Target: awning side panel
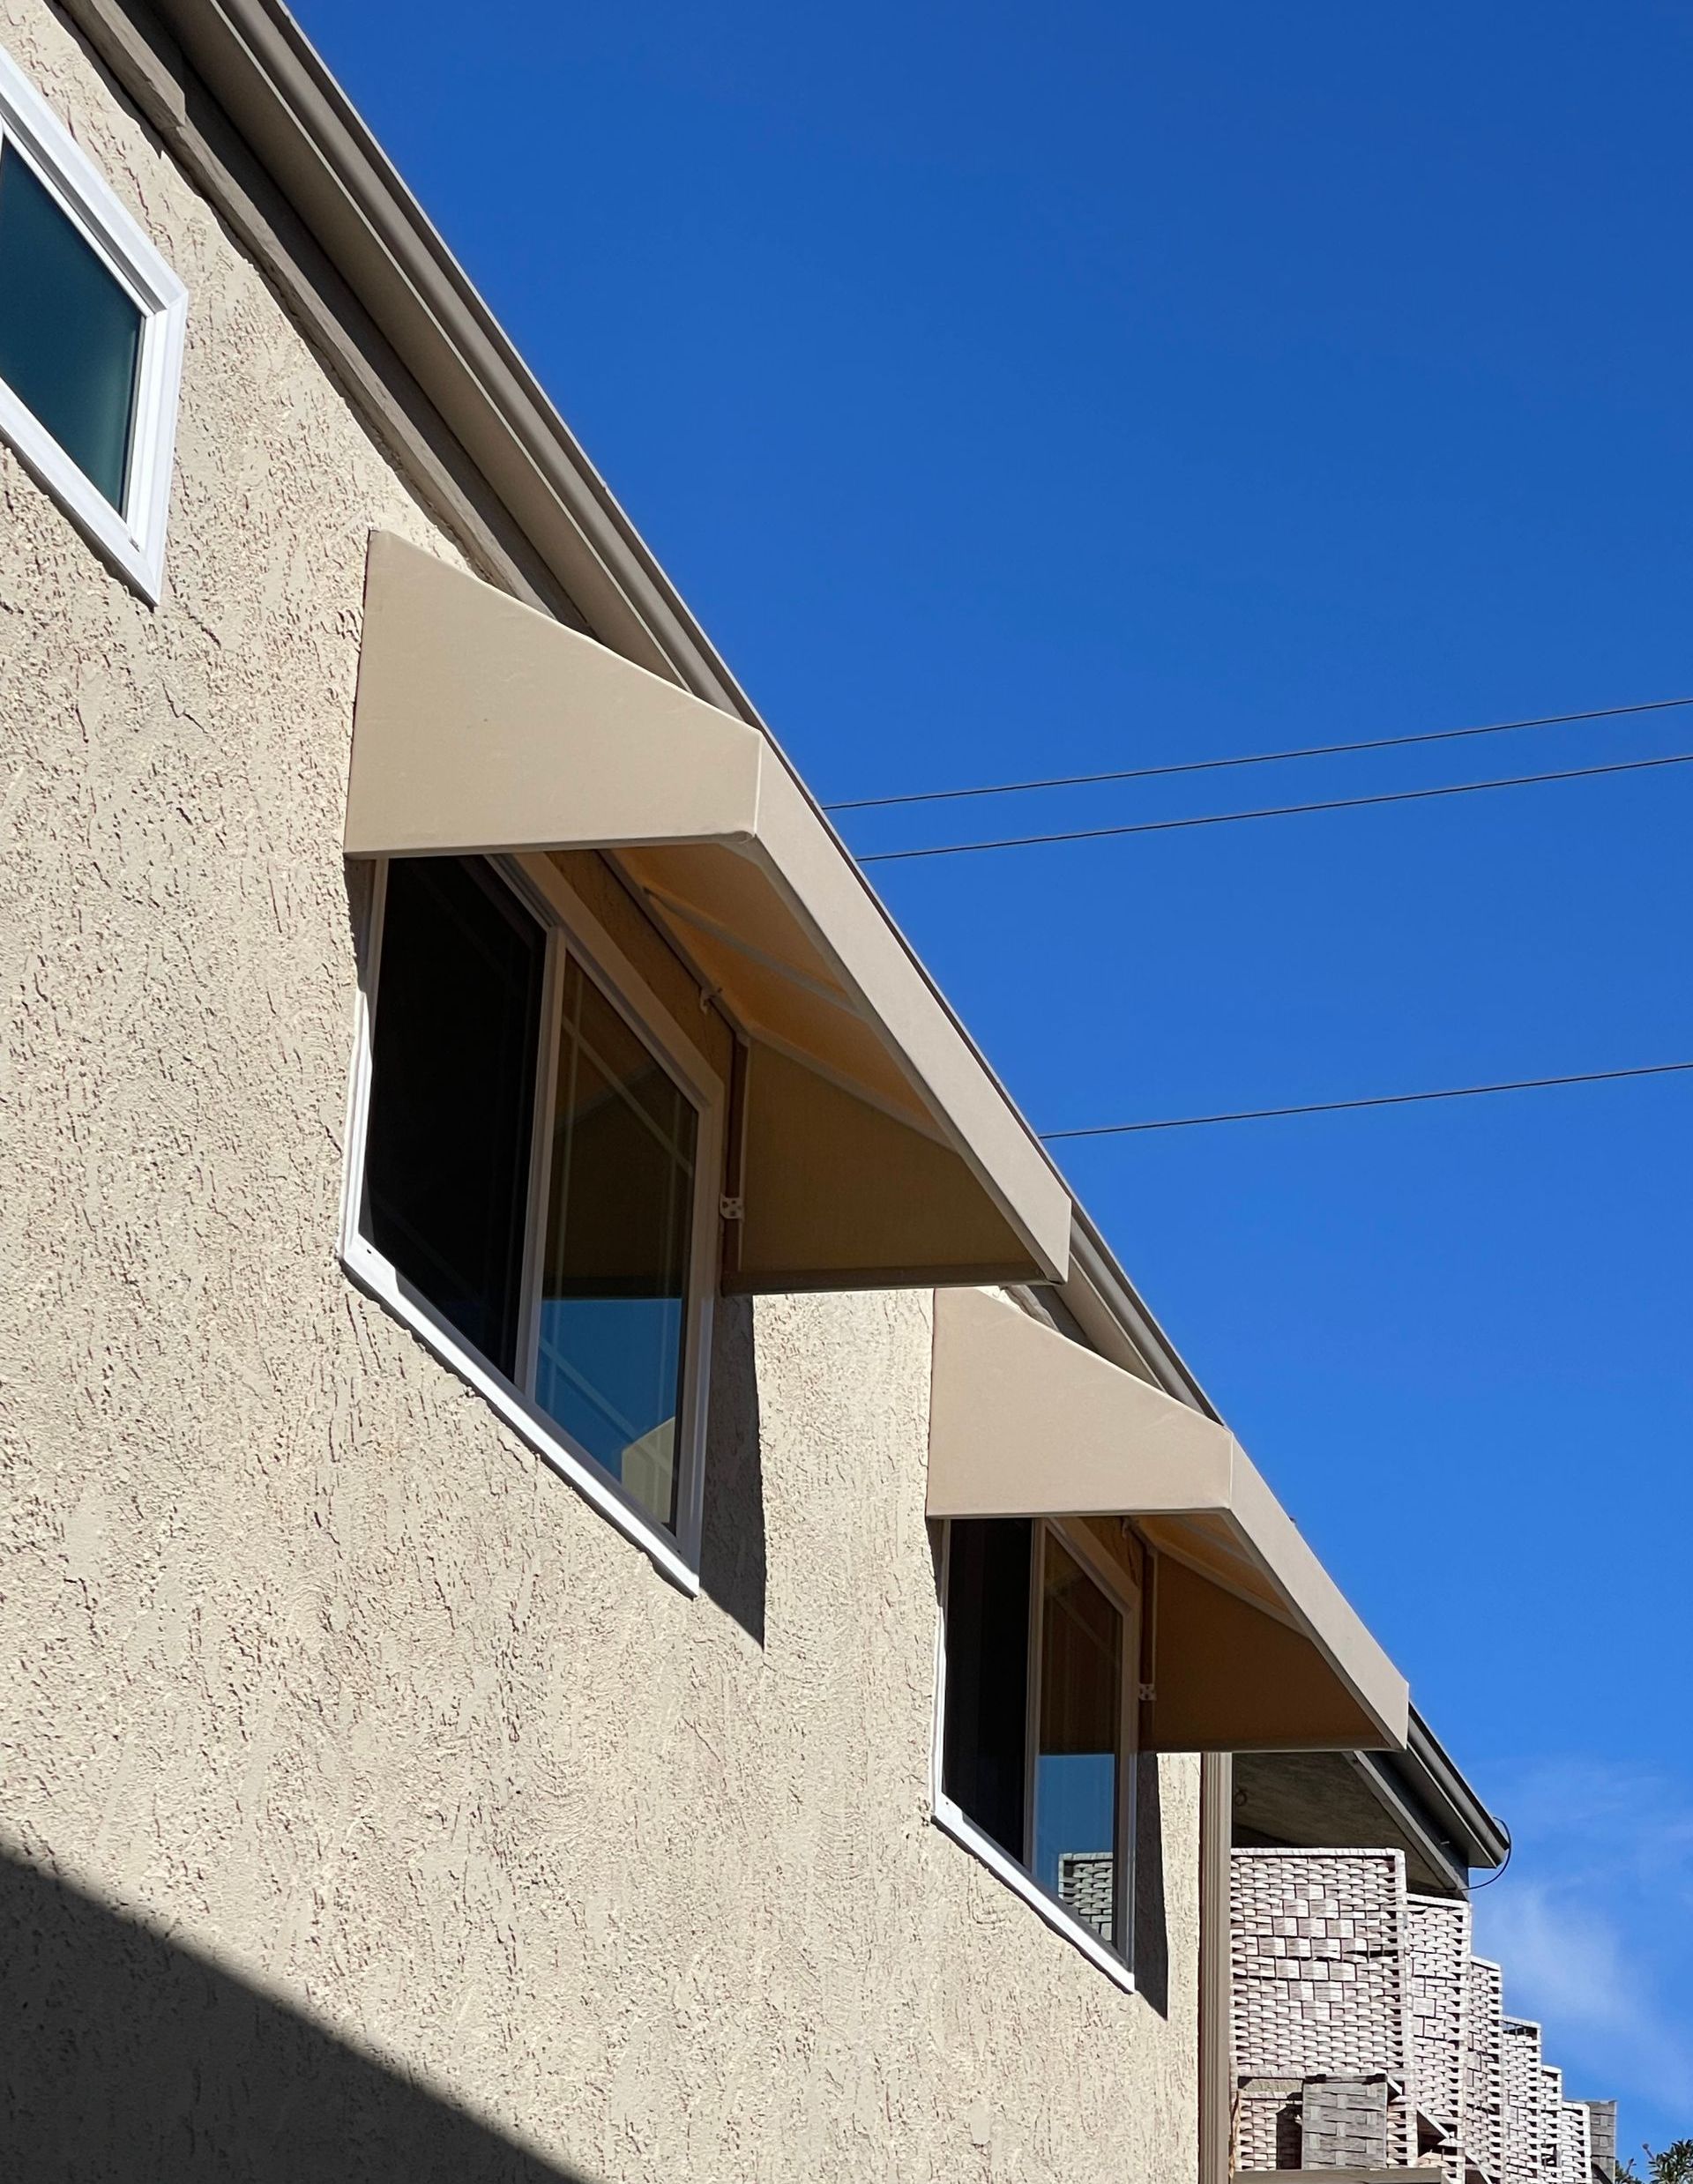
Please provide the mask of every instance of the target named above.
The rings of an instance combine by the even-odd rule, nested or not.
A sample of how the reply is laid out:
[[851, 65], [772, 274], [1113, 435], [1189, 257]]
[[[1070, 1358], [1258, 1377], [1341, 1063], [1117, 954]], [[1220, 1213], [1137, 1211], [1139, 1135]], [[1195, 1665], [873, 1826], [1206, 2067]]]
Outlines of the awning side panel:
[[937, 1285], [1028, 1278], [1031, 1269], [1025, 1249], [955, 1151], [776, 1049], [755, 1043], [747, 1057], [741, 1195], [745, 1211], [726, 1262], [725, 1287], [744, 1292]]
[[1305, 1636], [1166, 1554], [1157, 1559], [1154, 1696], [1142, 1713], [1145, 1748], [1160, 1751], [1376, 1748], [1389, 1743], [1375, 1720], [1358, 1705]]

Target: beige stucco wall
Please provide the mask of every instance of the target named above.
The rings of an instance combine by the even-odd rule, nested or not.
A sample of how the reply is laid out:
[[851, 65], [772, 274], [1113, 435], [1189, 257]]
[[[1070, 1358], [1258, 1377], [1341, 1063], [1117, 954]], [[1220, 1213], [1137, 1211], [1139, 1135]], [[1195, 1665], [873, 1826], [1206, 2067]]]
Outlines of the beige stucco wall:
[[[0, 687], [7, 756], [0, 909], [5, 1073], [0, 1082], [0, 1832], [4, 1850], [153, 1925], [163, 1944], [9, 1881], [0, 2009], [85, 2024], [52, 2051], [78, 2078], [79, 2178], [552, 2174], [453, 2131], [444, 2103], [462, 2102], [570, 2174], [706, 2184], [807, 2178], [1179, 2180], [1193, 2173], [1197, 1762], [1162, 1763], [1168, 2014], [1119, 1991], [928, 1821], [936, 1604], [923, 1502], [929, 1306], [921, 1295], [776, 1300], [725, 1313], [713, 1428], [720, 1598], [684, 1599], [340, 1271], [334, 1255], [354, 973], [339, 841], [365, 536], [378, 523], [430, 543], [433, 530], [251, 266], [41, 0], [0, 0], [0, 38], [137, 210], [192, 293], [165, 600], [155, 615], [109, 576], [8, 451], [0, 449]], [[314, 2164], [293, 2157], [340, 2092], [336, 2054], [362, 2047], [394, 2064], [410, 2151], [371, 2121]], [[229, 1992], [194, 1970], [204, 1958], [289, 2005], [330, 2038], [228, 2027]], [[38, 2074], [41, 2046], [0, 2024], [0, 2069]], [[227, 2085], [197, 2045], [217, 2016]], [[89, 2088], [123, 2087], [108, 2130]], [[56, 2105], [25, 2083], [20, 2115]]]

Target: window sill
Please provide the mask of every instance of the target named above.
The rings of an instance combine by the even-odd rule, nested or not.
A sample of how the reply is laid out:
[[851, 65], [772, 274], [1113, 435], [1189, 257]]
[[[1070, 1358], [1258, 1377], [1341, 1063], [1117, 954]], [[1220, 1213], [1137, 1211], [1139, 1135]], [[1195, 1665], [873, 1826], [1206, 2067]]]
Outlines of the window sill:
[[484, 1399], [520, 1437], [627, 1538], [647, 1554], [662, 1576], [691, 1598], [700, 1591], [700, 1577], [670, 1535], [634, 1506], [604, 1473], [563, 1439], [553, 1425], [503, 1376], [464, 1345], [452, 1330], [401, 1280], [392, 1265], [360, 1234], [344, 1241], [339, 1255], [346, 1272]]
[[0, 436], [43, 490], [121, 579], [128, 584], [149, 607], [157, 607], [162, 591], [162, 538], [149, 543], [96, 488], [9, 386], [0, 382]]
[[951, 1800], [940, 1795], [934, 1802], [934, 1822], [981, 1861], [1123, 1993], [1137, 1993], [1133, 1972], [1124, 1961], [1038, 1885], [1031, 1875], [988, 1836]]

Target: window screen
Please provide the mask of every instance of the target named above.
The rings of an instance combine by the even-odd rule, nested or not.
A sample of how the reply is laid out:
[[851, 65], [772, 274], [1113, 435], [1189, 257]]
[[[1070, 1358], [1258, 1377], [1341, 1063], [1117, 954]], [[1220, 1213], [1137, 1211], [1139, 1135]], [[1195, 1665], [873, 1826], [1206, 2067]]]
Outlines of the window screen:
[[0, 376], [114, 509], [123, 511], [135, 408], [143, 313], [11, 143], [0, 145]]
[[542, 1263], [536, 1397], [542, 1407], [655, 1517], [674, 1524], [697, 1115], [678, 1085], [573, 959], [566, 964], [559, 1033], [548, 1214]]
[[1109, 1943], [1115, 1939], [1115, 1863], [1122, 1762], [1122, 1615], [1049, 1532], [1042, 1555], [1040, 1684], [1034, 1797], [1036, 1843], [1033, 1870], [1038, 1882]]

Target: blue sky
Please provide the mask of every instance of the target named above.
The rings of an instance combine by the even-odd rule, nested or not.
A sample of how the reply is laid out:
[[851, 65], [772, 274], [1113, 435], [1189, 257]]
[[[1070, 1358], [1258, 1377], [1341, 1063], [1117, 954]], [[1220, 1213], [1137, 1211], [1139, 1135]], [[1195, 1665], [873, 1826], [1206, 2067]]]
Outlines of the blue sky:
[[[1688, 612], [1693, 542], [1693, 288], [1687, 277], [1693, 10], [1667, 4], [1185, 5], [728, 5], [593, 11], [482, 0], [474, 41], [441, 0], [304, 0], [303, 20], [819, 794], [833, 797], [1409, 731], [1693, 692]], [[1575, 2091], [1619, 2092], [1628, 2140], [1693, 2128], [1693, 1762], [1689, 1747], [1693, 1084], [1673, 1080], [1070, 1146], [1067, 1167], [1151, 1302], [1518, 1840], [1510, 1875], [1481, 1899], [1483, 1939], [1510, 1954], [1510, 2006], [1542, 2016]], [[1376, 811], [876, 868], [887, 898], [1039, 1128], [1596, 1068], [1692, 1055], [1693, 768]], [[1693, 712], [1231, 776], [855, 820], [857, 847], [1336, 795], [1693, 749]]]

